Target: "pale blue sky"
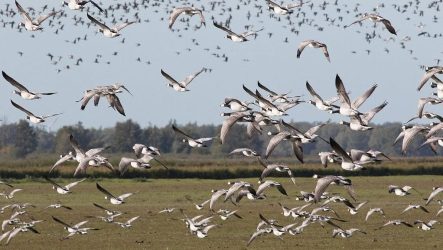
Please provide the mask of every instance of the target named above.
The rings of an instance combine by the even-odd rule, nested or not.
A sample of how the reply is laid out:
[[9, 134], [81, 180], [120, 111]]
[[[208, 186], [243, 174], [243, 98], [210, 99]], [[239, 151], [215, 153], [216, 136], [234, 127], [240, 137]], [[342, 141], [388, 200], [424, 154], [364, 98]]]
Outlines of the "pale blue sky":
[[[12, 123], [24, 118], [24, 114], [11, 106], [9, 100], [13, 100], [36, 114], [65, 113], [56, 119], [51, 119], [45, 123], [49, 130], [81, 121], [88, 127], [108, 127], [130, 118], [142, 126], [155, 125], [163, 126], [173, 118], [179, 123], [196, 122], [200, 124], [218, 124], [223, 121], [219, 114], [227, 110], [219, 106], [225, 97], [234, 97], [250, 101], [249, 97], [242, 89], [242, 83], [252, 89], [257, 87], [257, 79], [273, 90], [308, 96], [304, 83], [308, 80], [321, 96], [330, 97], [335, 94], [334, 75], [339, 74], [353, 99], [376, 82], [379, 86], [369, 100], [360, 108], [364, 112], [387, 100], [390, 104], [372, 121], [379, 123], [390, 121], [405, 121], [416, 114], [418, 98], [431, 95], [430, 83], [419, 92], [415, 91], [424, 71], [418, 65], [436, 65], [435, 59], [442, 57], [442, 37], [430, 38], [418, 35], [422, 30], [433, 34], [441, 31], [441, 23], [432, 21], [435, 14], [438, 18], [441, 13], [421, 2], [417, 10], [424, 10], [424, 17], [413, 13], [415, 6], [409, 7], [405, 13], [400, 13], [391, 5], [400, 1], [371, 1], [358, 7], [358, 11], [354, 13], [355, 1], [338, 1], [338, 6], [333, 6], [334, 0], [323, 11], [318, 6], [324, 1], [314, 1], [313, 11], [306, 5], [301, 8], [308, 18], [314, 20], [311, 25], [298, 26], [297, 10], [291, 16], [293, 27], [300, 31], [298, 35], [290, 32], [291, 28], [284, 16], [280, 22], [271, 17], [264, 0], [252, 1], [247, 5], [236, 1], [227, 1], [226, 6], [218, 6], [212, 11], [208, 1], [182, 1], [169, 4], [150, 0], [150, 8], [137, 10], [142, 21], [122, 30], [122, 36], [111, 39], [96, 33], [97, 26], [75, 25], [72, 18], [76, 15], [82, 17], [87, 24], [86, 11], [74, 11], [60, 5], [60, 1], [37, 1], [21, 0], [21, 5], [26, 8], [31, 6], [40, 11], [45, 2], [59, 10], [64, 10], [67, 16], [56, 20], [63, 22], [64, 28], [58, 35], [54, 34], [56, 27], [49, 27], [47, 22], [43, 24], [44, 32], [20, 32], [14, 28], [0, 26], [2, 45], [0, 49], [0, 64], [2, 69], [31, 90], [40, 91], [57, 91], [58, 95], [48, 96], [40, 100], [26, 101], [11, 93], [13, 89], [4, 79], [0, 78], [0, 118]], [[119, 95], [127, 116], [122, 116], [108, 107], [104, 99], [97, 108], [89, 104], [83, 112], [75, 101], [81, 97], [84, 90], [117, 82], [124, 83], [134, 96], [124, 93]], [[199, 21], [198, 16], [190, 19], [191, 30], [183, 30], [186, 24], [178, 21], [174, 26], [179, 32], [170, 31], [167, 24], [168, 12], [175, 6], [192, 6], [205, 6], [206, 27], [196, 30], [192, 29]], [[243, 32], [245, 25], [253, 25], [257, 28], [265, 27], [256, 39], [243, 43], [235, 43], [225, 38], [225, 33], [213, 26], [211, 16], [219, 22], [225, 21], [232, 14], [230, 26], [233, 31]], [[343, 25], [353, 22], [357, 13], [371, 12], [376, 5], [385, 2], [385, 7], [378, 9], [379, 14], [389, 19], [397, 31], [398, 36], [393, 36], [379, 23], [375, 29], [370, 21], [344, 29]], [[289, 111], [289, 119], [296, 121], [324, 121], [330, 118], [337, 122], [341, 117], [318, 111], [310, 104], [301, 104]], [[179, 80], [198, 70], [202, 67], [211, 68], [212, 72], [203, 73], [191, 83], [189, 92], [179, 94], [166, 86], [166, 80], [160, 75], [160, 68]], [[327, 44], [332, 62], [327, 62], [320, 50], [308, 48], [303, 52], [300, 59], [295, 58], [299, 42], [314, 39]], [[133, 21], [136, 10], [130, 10], [127, 14], [121, 10], [113, 12], [116, 16]], [[343, 22], [336, 20], [337, 27], [326, 22], [323, 13], [327, 13], [332, 19], [343, 16]], [[364, 34], [374, 32], [382, 36], [367, 44]], [[52, 65], [46, 53], [63, 57], [58, 65]], [[20, 16], [3, 16], [3, 22], [20, 21]], [[86, 35], [88, 39], [75, 44], [64, 42]], [[101, 1], [101, 6], [105, 8], [123, 1]], [[83, 59], [81, 66], [74, 66], [75, 60], [69, 59], [69, 55]], [[103, 15], [91, 14], [110, 24], [112, 18]], [[211, 53], [226, 54], [229, 59], [227, 63]], [[404, 42], [407, 49], [402, 49], [400, 43], [407, 35], [412, 40]], [[103, 55], [99, 64], [93, 63], [97, 54]], [[257, 18], [257, 6], [262, 6], [262, 14]], [[70, 64], [71, 70], [56, 70]], [[425, 110], [443, 110], [440, 105]], [[16, 10], [13, 0], [7, 0], [12, 8]], [[322, 26], [324, 31], [318, 31], [314, 25]], [[248, 11], [252, 14], [250, 20], [245, 19]], [[0, 6], [4, 11], [6, 5], [3, 0]], [[232, 12], [221, 12], [231, 6]], [[192, 38], [199, 42], [198, 46], [193, 45]], [[424, 28], [418, 28], [419, 23], [426, 24]], [[115, 51], [119, 52], [117, 56], [111, 55]], [[23, 56], [19, 56], [18, 51], [24, 52]], [[135, 61], [140, 56], [142, 63]], [[237, 3], [241, 9], [236, 10]], [[287, 36], [288, 43], [283, 42]]]

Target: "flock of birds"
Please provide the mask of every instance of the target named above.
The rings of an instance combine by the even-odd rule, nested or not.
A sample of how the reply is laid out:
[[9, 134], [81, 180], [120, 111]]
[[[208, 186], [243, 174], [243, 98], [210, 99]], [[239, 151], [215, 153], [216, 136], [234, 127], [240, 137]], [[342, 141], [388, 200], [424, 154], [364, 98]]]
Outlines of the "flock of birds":
[[[275, 162], [271, 156], [277, 146], [289, 143], [296, 158], [303, 164], [303, 146], [320, 140], [330, 145], [331, 151], [319, 153], [320, 161], [325, 168], [331, 163], [338, 163], [344, 171], [360, 171], [375, 163], [390, 159], [386, 154], [375, 149], [368, 150], [356, 149], [345, 150], [334, 138], [323, 138], [316, 134], [323, 126], [327, 126], [329, 122], [321, 123], [304, 132], [283, 119], [289, 110], [304, 102], [311, 104], [320, 111], [340, 115], [344, 120], [339, 123], [355, 131], [365, 131], [373, 129], [370, 123], [374, 116], [389, 103], [385, 102], [365, 112], [359, 109], [377, 88], [376, 84], [359, 96], [351, 100], [350, 95], [339, 75], [335, 75], [336, 94], [328, 99], [321, 97], [310, 83], [306, 81], [306, 87], [311, 100], [302, 100], [300, 95], [292, 95], [288, 92], [280, 93], [258, 82], [258, 89], [252, 90], [243, 84], [243, 89], [252, 99], [244, 100], [227, 96], [221, 106], [228, 108], [230, 112], [222, 112], [224, 119], [219, 135], [205, 138], [197, 138], [173, 124], [171, 129], [188, 145], [193, 148], [211, 147], [211, 141], [218, 141], [223, 144], [229, 137], [229, 132], [235, 124], [246, 124], [246, 133], [252, 137], [267, 131], [270, 138], [265, 153], [260, 153], [250, 148], [238, 148], [229, 153], [257, 159], [257, 164], [264, 168], [257, 187], [246, 181], [229, 182], [228, 187], [212, 191], [212, 195], [202, 203], [194, 203], [196, 209], [201, 210], [208, 206], [211, 213], [219, 215], [223, 221], [233, 216], [240, 218], [239, 210], [215, 209], [218, 200], [222, 199], [238, 206], [244, 197], [250, 200], [264, 200], [269, 189], [275, 188], [284, 196], [288, 195], [284, 186], [296, 184], [297, 180], [288, 166]], [[292, 208], [280, 204], [284, 216], [302, 220], [302, 224], [292, 223], [284, 226], [260, 214], [260, 220], [247, 245], [251, 244], [260, 235], [271, 234], [280, 237], [285, 234], [295, 235], [301, 234], [306, 227], [314, 223], [327, 224], [333, 227], [332, 236], [347, 238], [357, 232], [367, 234], [364, 230], [355, 228], [345, 229], [339, 224], [345, 222], [330, 205], [332, 202], [343, 204], [351, 214], [356, 214], [368, 201], [358, 203], [351, 179], [343, 176], [330, 175], [328, 176], [315, 176], [317, 180], [313, 192], [303, 192], [297, 199], [306, 201], [306, 205]], [[84, 150], [71, 134], [67, 139], [76, 153], [70, 152], [62, 156], [51, 168], [49, 173], [71, 161], [76, 161], [78, 165], [74, 172], [74, 177], [85, 176], [89, 167], [105, 167], [117, 175], [124, 175], [130, 168], [141, 169], [150, 169], [152, 160], [166, 169], [169, 168], [158, 158], [162, 155], [157, 147], [140, 144], [133, 145], [134, 155], [122, 157], [116, 169], [103, 154], [107, 147]], [[443, 73], [443, 67], [439, 66], [424, 67], [425, 73], [419, 84], [418, 90], [422, 89], [431, 78], [431, 87], [438, 89], [434, 96], [419, 99], [418, 115], [410, 120], [421, 119], [439, 119], [438, 123], [432, 123], [428, 126], [405, 124], [401, 133], [394, 142], [402, 140], [402, 152], [406, 152], [412, 140], [419, 134], [425, 134], [426, 140], [421, 146], [429, 145], [434, 150], [439, 146], [443, 146], [443, 137], [437, 135], [443, 128], [443, 119], [440, 115], [424, 111], [425, 105], [443, 103], [443, 82], [436, 76]], [[1, 208], [2, 213], [9, 207], [12, 212], [11, 216], [2, 222], [2, 233], [0, 241], [5, 240], [7, 244], [21, 232], [31, 231], [39, 234], [35, 226], [43, 220], [24, 221], [21, 217], [32, 204], [24, 204], [11, 204]], [[117, 95], [125, 90], [132, 95], [125, 85], [118, 83], [112, 85], [100, 86], [86, 90], [80, 100], [81, 110], [85, 109], [89, 101], [93, 99], [94, 105], [98, 106], [100, 98], [105, 97], [112, 108], [122, 115], [126, 115], [123, 106]], [[15, 1], [15, 6], [21, 18], [21, 25], [29, 32], [44, 30], [45, 21], [58, 15], [63, 16], [63, 12], [53, 10], [48, 13], [35, 17], [35, 10], [28, 10]], [[212, 223], [213, 215], [207, 216], [201, 215], [190, 217], [181, 209], [184, 223], [191, 234], [201, 238], [207, 237], [209, 230], [220, 225]], [[114, 38], [122, 35], [121, 30], [128, 26], [137, 24], [139, 20], [123, 21], [111, 27], [88, 12], [85, 17], [107, 38]], [[190, 16], [199, 15], [200, 23], [197, 29], [206, 26], [205, 10], [190, 6], [171, 8], [167, 26], [172, 30], [176, 22], [184, 15]], [[2, 77], [16, 89], [12, 92], [27, 100], [33, 100], [56, 94], [56, 92], [39, 92], [31, 91], [8, 74], [2, 70]], [[228, 28], [229, 22], [222, 24], [213, 20], [213, 26], [226, 33], [226, 38], [236, 42], [247, 42], [265, 29], [251, 29], [238, 33]], [[190, 91], [189, 84], [200, 74], [209, 69], [203, 68], [197, 72], [188, 76], [179, 82], [161, 68], [160, 73], [166, 80], [169, 87], [178, 92]], [[398, 35], [393, 23], [376, 13], [366, 13], [344, 28], [349, 27], [367, 20], [380, 24], [392, 35]], [[292, 15], [294, 9], [313, 3], [303, 2], [283, 5], [269, 0], [264, 0], [269, 10], [276, 16]], [[108, 209], [94, 202], [94, 206], [106, 212], [106, 215], [97, 217], [105, 222], [117, 224], [124, 228], [129, 228], [140, 216], [136, 216], [124, 222], [118, 222], [113, 219], [125, 213]], [[87, 220], [71, 225], [59, 218], [53, 217], [54, 222], [61, 224], [68, 233], [65, 238], [85, 234], [97, 228], [85, 227]], [[10, 105], [26, 114], [27, 119], [33, 124], [44, 123], [48, 118], [63, 114], [37, 115], [12, 100]], [[112, 205], [124, 204], [133, 193], [127, 193], [117, 196], [96, 182], [97, 190], [105, 195]], [[300, 43], [297, 52], [297, 59], [307, 47], [320, 48], [327, 60], [331, 60], [326, 44], [310, 39]], [[431, 212], [425, 207], [430, 203], [443, 191], [443, 187], [435, 187], [431, 192], [425, 204], [411, 204], [403, 210], [402, 214], [414, 209], [419, 209], [426, 213]], [[94, 1], [71, 0], [64, 3], [72, 10], [79, 10], [90, 4], [101, 13], [106, 11]], [[46, 179], [60, 195], [72, 193], [71, 189], [86, 179], [79, 180], [64, 186], [46, 177]], [[325, 191], [333, 184], [344, 187], [351, 199], [338, 195], [330, 194]], [[411, 186], [402, 187], [391, 185], [387, 191], [399, 196], [410, 195]], [[269, 179], [269, 176], [277, 172], [288, 174], [291, 184], [285, 184]], [[419, 224], [419, 228], [430, 231], [436, 223], [436, 219], [426, 222], [417, 219], [413, 224]], [[390, 225], [401, 225], [412, 227], [412, 223], [398, 219], [392, 219], [381, 225], [380, 229]], [[368, 209], [366, 221], [375, 213], [385, 216], [382, 207]], [[1, 194], [7, 199], [13, 199], [15, 194], [23, 189], [17, 188]], [[58, 203], [49, 205], [48, 208], [62, 208], [71, 211], [70, 207]], [[177, 208], [166, 208], [158, 213], [172, 213]], [[194, 202], [191, 196], [186, 196], [189, 201]], [[309, 206], [315, 207], [310, 211], [306, 211]], [[437, 215], [443, 211], [443, 205]]]

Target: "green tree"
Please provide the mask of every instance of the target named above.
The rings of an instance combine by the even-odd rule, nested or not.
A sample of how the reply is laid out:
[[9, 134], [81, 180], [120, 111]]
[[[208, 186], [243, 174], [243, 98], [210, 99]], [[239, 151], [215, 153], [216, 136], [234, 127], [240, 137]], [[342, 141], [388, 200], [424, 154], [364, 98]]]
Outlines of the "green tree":
[[30, 126], [28, 122], [24, 120], [21, 120], [17, 123], [15, 131], [14, 136], [15, 157], [24, 157], [28, 154], [33, 152], [36, 148], [38, 143], [36, 133], [34, 129]]

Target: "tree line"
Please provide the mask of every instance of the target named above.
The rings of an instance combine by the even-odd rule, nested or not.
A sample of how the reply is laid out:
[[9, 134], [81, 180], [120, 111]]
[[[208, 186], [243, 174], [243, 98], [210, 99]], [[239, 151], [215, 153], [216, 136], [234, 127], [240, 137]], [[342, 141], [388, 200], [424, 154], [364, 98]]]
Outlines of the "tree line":
[[[20, 158], [43, 153], [50, 154], [65, 154], [73, 150], [69, 142], [69, 135], [72, 133], [81, 146], [87, 149], [91, 148], [109, 146], [108, 153], [127, 153], [132, 152], [132, 147], [136, 142], [157, 147], [164, 154], [201, 154], [220, 158], [225, 156], [235, 148], [246, 147], [253, 149], [264, 154], [270, 137], [266, 132], [277, 130], [273, 127], [268, 127], [264, 129], [262, 134], [257, 134], [249, 138], [246, 133], [246, 126], [241, 124], [233, 126], [227, 137], [226, 142], [222, 145], [217, 138], [220, 131], [221, 125], [199, 125], [195, 123], [181, 124], [175, 124], [182, 130], [194, 137], [216, 137], [208, 148], [193, 149], [183, 142], [181, 137], [175, 134], [171, 127], [176, 121], [170, 121], [165, 127], [151, 126], [143, 128], [137, 123], [131, 120], [116, 123], [114, 127], [104, 128], [85, 128], [81, 122], [74, 125], [64, 126], [56, 131], [47, 131], [43, 128], [38, 126], [31, 126], [26, 120], [21, 120], [16, 123], [0, 124], [0, 157], [9, 159]], [[401, 141], [396, 145], [392, 145], [395, 139], [401, 131], [401, 123], [394, 122], [375, 125], [373, 130], [362, 132], [356, 132], [343, 125], [330, 123], [322, 127], [317, 134], [327, 140], [332, 137], [343, 147], [348, 150], [352, 148], [364, 150], [372, 149], [381, 151], [390, 156], [401, 156]], [[322, 151], [331, 151], [330, 145], [319, 139], [315, 142], [303, 145], [304, 155], [309, 156], [315, 156]], [[424, 136], [418, 137], [410, 146], [406, 156], [430, 156], [434, 153], [427, 147], [416, 150], [424, 140]], [[272, 157], [283, 157], [292, 156], [292, 150], [289, 143], [283, 142], [273, 151]], [[300, 122], [290, 123], [303, 132], [319, 123]]]

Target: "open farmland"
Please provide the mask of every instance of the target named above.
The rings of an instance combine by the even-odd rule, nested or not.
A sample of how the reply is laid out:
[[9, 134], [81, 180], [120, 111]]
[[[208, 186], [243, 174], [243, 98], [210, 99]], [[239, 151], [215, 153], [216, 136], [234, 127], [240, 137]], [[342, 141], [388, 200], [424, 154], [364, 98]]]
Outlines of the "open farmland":
[[[51, 185], [42, 179], [31, 179], [12, 182], [15, 188], [23, 188], [15, 196], [13, 200], [2, 200], [2, 204], [30, 202], [37, 207], [26, 209], [27, 213], [21, 217], [25, 222], [31, 218], [46, 220], [35, 227], [41, 234], [19, 233], [10, 243], [10, 247], [16, 249], [25, 249], [32, 245], [32, 249], [54, 249], [58, 248], [83, 249], [108, 249], [112, 248], [141, 249], [244, 249], [249, 238], [259, 221], [259, 212], [269, 219], [277, 219], [281, 225], [293, 223], [293, 219], [282, 215], [277, 201], [289, 207], [302, 206], [304, 202], [294, 200], [300, 190], [313, 191], [316, 182], [311, 178], [296, 178], [296, 186], [286, 178], [276, 178], [287, 190], [288, 196], [284, 197], [274, 189], [267, 190], [267, 199], [255, 201], [243, 199], [237, 207], [230, 203], [217, 202], [214, 208], [238, 209], [238, 213], [244, 219], [230, 218], [224, 222], [218, 217], [212, 221], [219, 226], [210, 230], [207, 238], [201, 239], [189, 234], [182, 219], [183, 215], [177, 210], [170, 214], [157, 214], [161, 209], [168, 207], [182, 208], [189, 217], [201, 214], [210, 215], [209, 208], [198, 211], [184, 196], [189, 195], [197, 204], [209, 198], [211, 189], [227, 188], [226, 180], [173, 179], [165, 180], [151, 180], [141, 179], [131, 180], [89, 179], [72, 189], [72, 194], [60, 195], [51, 189]], [[271, 234], [260, 237], [249, 246], [254, 249], [336, 249], [340, 248], [351, 249], [441, 249], [443, 228], [440, 224], [435, 225], [435, 229], [426, 232], [419, 229], [402, 226], [391, 226], [378, 230], [374, 230], [390, 219], [403, 219], [411, 223], [418, 219], [426, 221], [434, 218], [441, 206], [436, 201], [427, 206], [429, 214], [416, 210], [400, 215], [401, 211], [409, 204], [425, 204], [423, 198], [428, 196], [433, 186], [442, 186], [443, 176], [394, 176], [392, 177], [352, 177], [359, 202], [369, 200], [357, 215], [350, 215], [343, 204], [335, 203], [330, 204], [346, 222], [336, 222], [345, 229], [359, 228], [368, 234], [357, 234], [348, 239], [332, 238], [332, 227], [327, 225], [323, 228], [317, 223], [309, 225], [302, 234], [296, 236], [284, 235], [281, 240]], [[91, 204], [94, 202], [125, 213], [115, 221], [123, 221], [140, 214], [139, 219], [134, 222], [132, 228], [124, 229], [115, 224], [109, 224], [87, 216], [97, 216], [105, 214]], [[101, 229], [84, 235], [76, 235], [66, 240], [59, 240], [68, 234], [59, 223], [52, 221], [52, 215], [68, 223], [77, 223], [83, 220], [89, 220], [86, 226]], [[95, 181], [117, 195], [128, 192], [138, 192], [121, 205], [111, 205], [95, 187]], [[386, 188], [389, 184], [414, 186], [421, 194], [411, 191], [411, 195], [400, 197], [388, 193]], [[373, 207], [381, 207], [385, 210], [386, 219], [375, 213], [366, 224], [364, 220], [367, 210]], [[45, 209], [45, 207], [58, 201], [74, 209], [70, 211], [63, 209]], [[328, 191], [337, 192], [348, 197], [342, 187], [331, 186]], [[12, 212], [6, 208], [4, 213], [0, 215], [3, 220]], [[74, 180], [62, 179], [55, 179], [66, 184]], [[257, 178], [244, 180], [256, 184]], [[311, 205], [308, 211], [319, 205]]]

